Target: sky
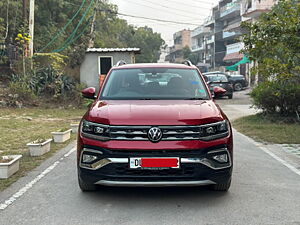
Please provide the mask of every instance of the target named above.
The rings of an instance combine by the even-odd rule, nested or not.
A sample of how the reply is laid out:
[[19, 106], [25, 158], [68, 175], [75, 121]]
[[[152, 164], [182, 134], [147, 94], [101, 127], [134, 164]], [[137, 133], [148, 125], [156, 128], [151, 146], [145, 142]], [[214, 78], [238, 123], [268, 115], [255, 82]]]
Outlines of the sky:
[[[152, 27], [155, 32], [161, 33], [162, 37], [169, 46], [173, 44], [173, 40], [172, 38], [174, 33], [183, 29], [193, 29], [202, 24], [203, 20], [210, 15], [210, 9], [217, 4], [219, 0], [110, 0], [110, 2], [117, 5], [119, 9], [119, 13], [130, 15], [130, 16], [145, 17], [153, 19], [173, 21], [177, 23], [157, 21], [133, 17], [125, 16], [119, 16], [122, 18], [127, 20], [129, 24], [132, 24], [138, 26], [146, 26]], [[180, 24], [185, 23], [187, 24]]]

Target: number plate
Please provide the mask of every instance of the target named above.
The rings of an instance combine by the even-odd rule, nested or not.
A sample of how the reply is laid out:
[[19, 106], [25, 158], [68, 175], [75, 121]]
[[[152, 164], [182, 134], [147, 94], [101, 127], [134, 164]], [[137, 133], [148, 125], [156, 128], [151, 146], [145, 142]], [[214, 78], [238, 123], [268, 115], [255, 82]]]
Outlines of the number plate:
[[144, 168], [152, 169], [169, 168], [178, 168], [180, 167], [179, 158], [130, 158], [130, 165], [129, 165], [131, 169]]

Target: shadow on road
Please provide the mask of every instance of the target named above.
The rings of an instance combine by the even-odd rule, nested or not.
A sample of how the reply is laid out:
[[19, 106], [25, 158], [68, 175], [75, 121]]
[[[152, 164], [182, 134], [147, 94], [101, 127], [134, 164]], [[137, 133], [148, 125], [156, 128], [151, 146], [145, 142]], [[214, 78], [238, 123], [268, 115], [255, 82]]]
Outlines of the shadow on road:
[[136, 188], [132, 187], [133, 188], [109, 187], [104, 187], [100, 186], [96, 192], [86, 192], [82, 193], [88, 201], [88, 197], [95, 199], [103, 200], [103, 199], [107, 200], [111, 199], [112, 200], [117, 199], [121, 201], [130, 202], [147, 202], [151, 201], [156, 202], [160, 202], [164, 205], [164, 201], [180, 201], [184, 200], [184, 202], [187, 200], [200, 202], [203, 201], [209, 201], [213, 199], [216, 203], [218, 198], [220, 200], [227, 198], [225, 197], [230, 196], [230, 192], [220, 192], [209, 190], [209, 187], [175, 187], [153, 188], [154, 187], [144, 188], [140, 187]]

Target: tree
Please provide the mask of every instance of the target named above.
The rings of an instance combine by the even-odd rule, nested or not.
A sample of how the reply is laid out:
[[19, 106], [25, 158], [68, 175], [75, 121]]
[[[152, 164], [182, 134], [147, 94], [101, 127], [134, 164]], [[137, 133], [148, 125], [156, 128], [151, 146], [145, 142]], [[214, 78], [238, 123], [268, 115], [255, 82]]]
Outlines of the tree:
[[280, 0], [279, 3], [274, 6], [271, 12], [262, 15], [259, 21], [255, 23], [243, 23], [243, 27], [249, 31], [241, 38], [245, 44], [245, 53], [248, 54], [251, 59], [257, 62], [257, 66], [255, 68], [255, 72], [262, 76], [266, 79], [271, 77], [280, 80], [290, 79], [294, 77], [299, 77], [300, 71], [300, 4], [290, 0]]
[[136, 29], [135, 28], [135, 32], [133, 36], [132, 40], [133, 41], [128, 43], [129, 47], [137, 47], [141, 48], [141, 50], [142, 54], [137, 56], [137, 57], [136, 61], [139, 63], [143, 62], [144, 63], [152, 63], [156, 62], [159, 58], [160, 53], [160, 49], [164, 42], [160, 34], [153, 32], [152, 28], [146, 27], [141, 27]]
[[299, 101], [300, 95], [300, 5], [298, 1], [286, 0], [280, 0], [273, 8], [270, 12], [262, 15], [259, 21], [251, 24], [247, 23], [243, 23], [243, 27], [249, 31], [241, 37], [245, 44], [245, 48], [244, 52], [253, 60], [257, 62], [252, 71], [262, 77], [263, 82], [261, 83], [253, 90], [252, 95], [255, 105], [269, 113], [294, 114], [299, 110], [300, 105]]
[[[35, 25], [34, 48], [35, 53], [44, 52], [42, 53], [59, 52], [70, 57], [71, 66], [78, 66], [81, 62], [90, 37], [92, 18], [95, 12], [98, 14], [95, 22], [95, 30], [94, 35], [95, 47], [138, 47], [142, 49], [142, 54], [137, 57], [137, 62], [156, 62], [159, 57], [159, 47], [165, 43], [159, 34], [154, 32], [151, 28], [147, 27], [138, 28], [128, 24], [126, 20], [120, 19], [117, 14], [118, 10], [117, 6], [112, 4], [105, 0], [100, 1], [96, 0], [40, 0], [35, 2]], [[8, 36], [6, 39], [6, 44], [11, 43], [17, 45], [15, 39], [19, 33], [23, 34], [28, 33], [27, 24], [23, 24], [24, 22], [22, 14], [22, 1], [13, 1], [9, 1], [9, 20], [6, 19], [7, 5], [6, 1], [0, 1], [0, 38], [6, 36], [6, 22], [9, 22]]]
[[183, 57], [184, 59], [188, 59], [192, 53], [190, 47], [188, 46], [186, 46], [182, 49], [183, 53]]

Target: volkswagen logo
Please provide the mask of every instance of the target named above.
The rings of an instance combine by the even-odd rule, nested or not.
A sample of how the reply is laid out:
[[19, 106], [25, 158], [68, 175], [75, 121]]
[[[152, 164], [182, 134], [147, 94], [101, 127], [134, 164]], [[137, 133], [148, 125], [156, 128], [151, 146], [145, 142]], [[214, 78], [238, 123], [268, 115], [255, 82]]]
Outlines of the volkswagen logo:
[[160, 128], [156, 127], [151, 127], [153, 128], [149, 129], [148, 134], [148, 139], [152, 142], [159, 142], [162, 138], [162, 132]]

